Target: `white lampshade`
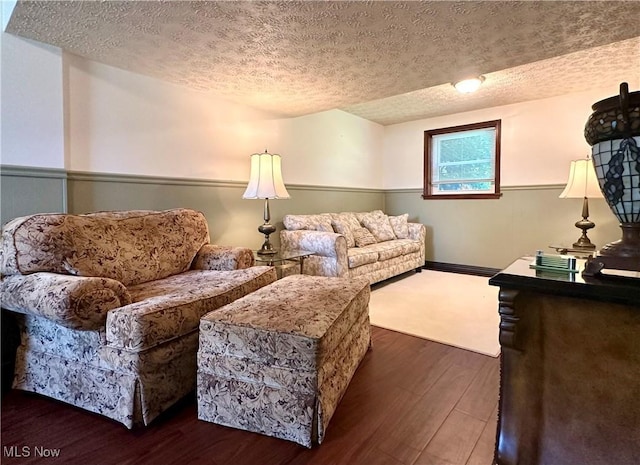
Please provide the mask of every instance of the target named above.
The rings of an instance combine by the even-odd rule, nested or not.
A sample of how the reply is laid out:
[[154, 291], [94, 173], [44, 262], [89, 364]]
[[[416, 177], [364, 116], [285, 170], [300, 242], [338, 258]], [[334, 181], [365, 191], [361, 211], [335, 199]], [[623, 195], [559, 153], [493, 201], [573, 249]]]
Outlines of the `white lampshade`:
[[565, 188], [559, 197], [562, 198], [601, 198], [603, 197], [591, 158], [571, 161], [569, 177]]
[[256, 153], [251, 155], [251, 170], [249, 183], [242, 197], [245, 199], [285, 199], [290, 198], [283, 181], [281, 170], [281, 157], [277, 154], [270, 154], [266, 151], [263, 153]]

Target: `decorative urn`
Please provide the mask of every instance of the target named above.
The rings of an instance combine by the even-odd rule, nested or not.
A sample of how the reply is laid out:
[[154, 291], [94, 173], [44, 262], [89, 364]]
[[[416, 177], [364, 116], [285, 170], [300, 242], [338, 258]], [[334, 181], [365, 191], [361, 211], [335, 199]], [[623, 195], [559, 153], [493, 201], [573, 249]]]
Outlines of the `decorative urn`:
[[587, 141], [592, 147], [592, 159], [601, 190], [610, 208], [619, 221], [622, 232], [622, 239], [605, 245], [594, 258], [596, 272], [606, 268], [640, 271], [640, 91], [629, 93], [627, 82], [620, 85], [620, 94], [600, 101], [592, 105], [593, 112], [586, 123], [584, 134]]

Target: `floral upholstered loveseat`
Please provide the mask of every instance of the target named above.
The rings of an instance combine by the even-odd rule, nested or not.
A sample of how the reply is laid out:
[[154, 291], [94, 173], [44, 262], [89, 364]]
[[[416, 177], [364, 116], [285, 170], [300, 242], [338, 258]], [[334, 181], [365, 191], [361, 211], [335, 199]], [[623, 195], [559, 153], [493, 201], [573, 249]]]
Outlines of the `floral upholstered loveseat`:
[[286, 251], [300, 249], [311, 251], [315, 254], [305, 259], [304, 274], [340, 277], [366, 277], [372, 284], [414, 269], [419, 272], [425, 264], [425, 243], [426, 229], [423, 224], [408, 222], [408, 215], [388, 216], [380, 210], [369, 212], [324, 213], [311, 215], [284, 215], [283, 222], [286, 229], [280, 232], [281, 248]]
[[17, 312], [21, 331], [21, 344], [17, 352], [14, 388], [39, 393], [115, 419], [130, 428], [135, 424], [147, 424], [159, 414], [195, 388], [199, 321], [202, 316], [275, 281], [275, 270], [270, 267], [253, 267], [253, 255], [249, 249], [209, 245], [208, 225], [202, 213], [186, 209], [159, 211], [104, 212], [82, 215], [40, 214], [17, 218], [4, 225], [2, 233], [0, 294], [3, 308]]

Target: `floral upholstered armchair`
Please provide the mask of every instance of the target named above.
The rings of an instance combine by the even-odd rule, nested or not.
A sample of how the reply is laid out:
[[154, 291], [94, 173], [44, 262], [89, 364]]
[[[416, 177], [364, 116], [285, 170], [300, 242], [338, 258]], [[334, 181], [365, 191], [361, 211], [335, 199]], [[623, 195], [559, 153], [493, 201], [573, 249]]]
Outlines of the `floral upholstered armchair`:
[[21, 332], [21, 344], [17, 352], [13, 387], [42, 394], [112, 418], [131, 428], [136, 423], [148, 424], [159, 414], [195, 388], [199, 319], [206, 314], [276, 280], [275, 270], [270, 267], [253, 267], [253, 255], [250, 249], [210, 245], [208, 227], [203, 213], [187, 210], [104, 212], [83, 215], [39, 214], [14, 219], [4, 226], [2, 232], [0, 296], [3, 308], [17, 313]]

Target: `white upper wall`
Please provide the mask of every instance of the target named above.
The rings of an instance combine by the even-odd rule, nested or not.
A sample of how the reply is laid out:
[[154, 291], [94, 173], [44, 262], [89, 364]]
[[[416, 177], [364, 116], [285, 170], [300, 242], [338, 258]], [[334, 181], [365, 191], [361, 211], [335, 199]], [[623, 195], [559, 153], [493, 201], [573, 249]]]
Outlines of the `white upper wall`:
[[[592, 151], [583, 136], [585, 123], [592, 112], [591, 105], [600, 100], [616, 95], [619, 90], [619, 83], [612, 83], [611, 88], [594, 90], [551, 98], [414, 121], [385, 127], [384, 148], [384, 181], [384, 189], [423, 188], [424, 130], [449, 127], [497, 119], [501, 119], [501, 185], [508, 186], [566, 184], [571, 160], [584, 158]], [[635, 90], [638, 86], [640, 79], [635, 77], [629, 81], [630, 89]]]
[[382, 188], [383, 173], [382, 168], [382, 152], [384, 133], [384, 126], [340, 110], [331, 110], [306, 116], [282, 120], [283, 170], [285, 181], [296, 184], [368, 188]]
[[70, 55], [65, 55], [68, 68], [69, 134], [69, 170], [75, 171], [228, 180], [247, 180], [249, 176], [249, 155], [266, 147], [275, 147], [279, 145], [278, 121], [271, 115], [200, 92]]
[[70, 170], [244, 181], [249, 178], [249, 154], [266, 150], [283, 155], [283, 177], [286, 183], [380, 188], [382, 184], [382, 141], [384, 130], [383, 126], [338, 110], [292, 119], [278, 119], [271, 115], [200, 92], [69, 55], [67, 60], [69, 72], [69, 122]]
[[0, 99], [1, 105], [0, 118], [0, 163], [8, 165], [64, 169], [64, 157], [65, 151], [64, 138], [63, 87], [61, 52], [58, 48], [14, 36], [0, 32]]
[[284, 119], [204, 93], [88, 60], [51, 47], [2, 33], [2, 163], [8, 165], [59, 168], [76, 171], [240, 181], [249, 180], [249, 155], [267, 149], [283, 156], [283, 173], [286, 183], [352, 187], [382, 188], [382, 166], [383, 126], [339, 110], [334, 110], [298, 118]]

